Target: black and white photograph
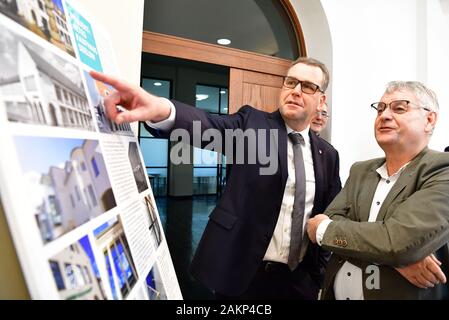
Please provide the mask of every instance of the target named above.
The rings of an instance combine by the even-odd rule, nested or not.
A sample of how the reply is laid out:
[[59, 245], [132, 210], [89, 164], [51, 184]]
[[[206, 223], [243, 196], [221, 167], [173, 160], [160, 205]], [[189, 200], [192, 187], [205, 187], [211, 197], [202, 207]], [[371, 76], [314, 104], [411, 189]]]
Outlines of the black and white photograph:
[[133, 173], [135, 180], [139, 193], [140, 193], [148, 189], [148, 185], [145, 174], [144, 167], [139, 154], [139, 150], [136, 142], [131, 142], [129, 143], [128, 154], [128, 158], [129, 158]]
[[147, 217], [149, 220], [149, 229], [153, 240], [155, 244], [157, 249], [162, 241], [162, 237], [161, 226], [157, 218], [158, 214], [157, 212], [157, 208], [154, 202], [151, 198], [150, 195], [146, 195], [144, 199], [145, 204], [147, 209]]
[[74, 64], [60, 57], [37, 44], [32, 42], [13, 31], [0, 21], [0, 46], [2, 50], [0, 54], [0, 95], [4, 100], [8, 121], [24, 123], [94, 131], [93, 117], [88, 102], [81, 76], [80, 69]]

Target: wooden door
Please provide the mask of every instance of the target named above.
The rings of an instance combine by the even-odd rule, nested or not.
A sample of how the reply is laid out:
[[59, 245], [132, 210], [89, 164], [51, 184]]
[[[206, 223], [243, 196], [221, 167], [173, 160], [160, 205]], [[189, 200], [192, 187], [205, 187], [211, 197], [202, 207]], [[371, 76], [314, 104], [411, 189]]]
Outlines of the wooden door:
[[279, 96], [283, 81], [283, 77], [276, 75], [257, 72], [233, 68], [230, 69], [229, 94], [229, 113], [236, 113], [240, 107], [247, 104], [264, 111], [268, 112], [272, 112], [278, 109], [278, 104]]
[[184, 59], [209, 63], [229, 67], [230, 71], [229, 96], [229, 113], [235, 113], [242, 105], [249, 104], [259, 109], [271, 112], [278, 108], [278, 98], [280, 90], [282, 86], [282, 78], [286, 73], [291, 63], [289, 60], [252, 53], [240, 50], [176, 37], [152, 32], [143, 31], [143, 39], [142, 48], [144, 52]]

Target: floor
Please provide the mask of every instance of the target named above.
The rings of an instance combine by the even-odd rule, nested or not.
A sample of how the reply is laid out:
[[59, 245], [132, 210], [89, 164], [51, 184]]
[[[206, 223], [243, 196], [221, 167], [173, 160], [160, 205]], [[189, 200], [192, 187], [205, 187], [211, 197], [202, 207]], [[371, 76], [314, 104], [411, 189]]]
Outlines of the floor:
[[208, 217], [210, 213], [215, 206], [217, 201], [217, 195], [208, 195], [202, 196], [184, 197], [180, 198], [176, 197], [160, 197], [156, 198], [157, 205], [173, 262], [183, 296], [185, 300], [200, 300], [214, 299], [214, 294], [198, 282], [187, 272], [191, 261], [204, 229], [208, 221]]

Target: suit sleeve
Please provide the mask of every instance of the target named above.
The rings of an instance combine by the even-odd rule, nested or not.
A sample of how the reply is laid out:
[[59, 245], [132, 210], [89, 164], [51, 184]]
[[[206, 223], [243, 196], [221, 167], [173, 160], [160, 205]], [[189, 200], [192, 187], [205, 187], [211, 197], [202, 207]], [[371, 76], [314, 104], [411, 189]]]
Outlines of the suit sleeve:
[[[355, 216], [357, 208], [351, 208], [348, 201], [350, 180], [332, 203], [326, 212], [333, 221], [328, 227], [324, 235], [322, 243], [323, 247], [341, 255], [375, 263], [393, 266], [402, 266], [417, 262], [437, 250], [449, 241], [449, 203], [448, 199], [449, 189], [449, 161], [441, 161], [438, 165], [427, 164], [426, 169], [417, 185], [417, 190], [401, 202], [397, 202], [396, 208], [389, 208], [391, 212], [384, 221], [370, 222], [358, 222]], [[350, 192], [357, 192], [355, 189]]]
[[[327, 191], [327, 205], [331, 203], [332, 201], [341, 190], [341, 183], [339, 171], [339, 156], [338, 152], [335, 152], [335, 158], [330, 165], [332, 169], [330, 176], [331, 176], [329, 187]], [[331, 254], [328, 250], [326, 250], [321, 247], [319, 249], [319, 264], [323, 275], [325, 271]]]
[[[225, 129], [233, 129], [244, 128], [245, 122], [252, 109], [250, 106], [243, 106], [237, 113], [229, 115], [219, 115], [211, 114], [205, 111], [177, 101], [171, 100], [175, 107], [176, 111], [175, 123], [172, 129], [167, 131], [160, 130], [149, 127], [145, 122], [144, 124], [147, 130], [156, 137], [161, 138], [170, 138], [170, 135], [174, 130], [179, 129], [187, 130], [190, 137], [197, 133], [195, 125], [198, 125], [199, 131], [203, 137], [204, 132], [209, 129], [214, 129], [219, 131], [222, 137], [225, 137]], [[200, 136], [198, 140], [202, 140]], [[205, 140], [204, 144], [208, 144]]]

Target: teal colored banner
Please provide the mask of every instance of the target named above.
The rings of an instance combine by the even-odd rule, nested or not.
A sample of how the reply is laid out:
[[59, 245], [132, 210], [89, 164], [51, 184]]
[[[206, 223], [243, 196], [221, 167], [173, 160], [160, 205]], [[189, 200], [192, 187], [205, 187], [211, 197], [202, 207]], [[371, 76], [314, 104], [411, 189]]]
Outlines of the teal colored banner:
[[72, 7], [66, 2], [67, 9], [70, 23], [74, 32], [75, 40], [78, 50], [80, 60], [94, 70], [102, 72], [102, 67], [95, 41], [91, 26], [89, 22], [82, 16]]

